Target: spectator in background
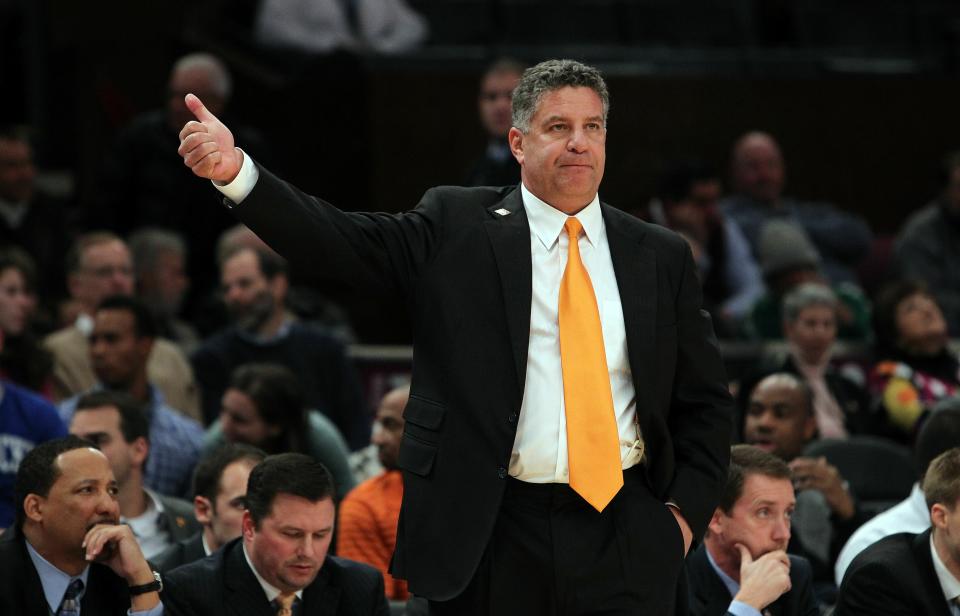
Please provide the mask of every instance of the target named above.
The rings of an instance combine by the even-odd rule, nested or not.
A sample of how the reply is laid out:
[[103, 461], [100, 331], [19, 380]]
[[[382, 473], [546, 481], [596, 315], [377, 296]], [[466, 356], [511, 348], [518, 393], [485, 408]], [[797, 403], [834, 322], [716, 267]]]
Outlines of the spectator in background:
[[854, 558], [870, 545], [887, 536], [898, 533], [921, 533], [930, 527], [930, 518], [921, 486], [928, 467], [932, 460], [947, 450], [960, 446], [960, 398], [948, 398], [936, 404], [930, 416], [924, 421], [914, 445], [914, 455], [918, 479], [908, 497], [896, 505], [872, 518], [856, 530], [841, 550], [835, 564], [835, 582], [840, 585], [847, 569]]
[[734, 194], [724, 199], [721, 205], [724, 213], [738, 223], [752, 246], [757, 260], [762, 260], [759, 252], [761, 233], [765, 223], [774, 219], [787, 219], [799, 225], [809, 237], [823, 259], [823, 272], [831, 284], [856, 281], [855, 268], [868, 253], [872, 240], [870, 229], [864, 221], [827, 203], [807, 202], [783, 195], [786, 178], [785, 163], [778, 144], [772, 136], [764, 132], [755, 131], [744, 134], [736, 141], [731, 154], [731, 177]]
[[748, 336], [767, 340], [783, 338], [783, 298], [799, 285], [806, 283], [817, 283], [831, 288], [838, 298], [837, 311], [838, 337], [843, 340], [866, 341], [870, 334], [870, 320], [869, 302], [857, 286], [851, 283], [832, 284], [822, 276], [820, 256], [801, 228], [794, 223], [783, 220], [773, 220], [763, 226], [756, 250], [767, 291], [754, 305], [746, 325]]
[[792, 374], [776, 373], [761, 380], [750, 393], [744, 424], [744, 442], [772, 453], [786, 462], [790, 468], [797, 493], [797, 503], [789, 552], [805, 556], [813, 568], [816, 595], [820, 600], [830, 603], [834, 594], [833, 564], [838, 553], [849, 537], [867, 518], [868, 514], [860, 509], [838, 470], [823, 458], [816, 459], [803, 456], [804, 447], [816, 437], [817, 427], [813, 407], [813, 395], [808, 385]]
[[331, 472], [339, 495], [346, 495], [355, 485], [347, 460], [348, 452], [347, 446], [337, 428], [319, 412], [305, 409], [302, 382], [289, 369], [279, 364], [253, 363], [240, 366], [234, 372], [222, 397], [220, 416], [210, 427], [207, 433], [205, 447], [208, 451], [219, 446], [224, 442], [249, 444], [272, 454], [291, 452], [308, 454], [324, 464]]
[[898, 281], [882, 289], [876, 300], [874, 315], [877, 360], [868, 377], [869, 389], [887, 425], [889, 436], [905, 443], [912, 443], [919, 420], [938, 401], [956, 394], [960, 388], [960, 363], [948, 347], [947, 326], [942, 312], [936, 300], [923, 283], [912, 281]]
[[719, 616], [724, 613], [746, 616], [775, 613], [782, 616], [816, 616], [820, 613], [813, 595], [810, 565], [802, 557], [788, 555], [786, 551], [791, 534], [791, 518], [796, 504], [790, 469], [782, 460], [751, 446], [737, 445], [732, 448], [727, 482], [721, 493], [720, 502], [711, 519], [702, 544], [687, 559], [691, 616]]
[[[15, 505], [13, 491], [15, 475], [24, 456], [36, 445], [45, 441], [66, 435], [66, 428], [52, 405], [38, 395], [8, 381], [0, 379], [0, 533], [14, 522]], [[4, 348], [4, 331], [0, 328], [0, 357]]]
[[0, 356], [0, 377], [38, 393], [49, 399], [53, 399], [53, 358], [50, 352], [42, 347], [32, 331], [31, 314], [35, 305], [29, 286], [33, 266], [29, 256], [14, 248], [0, 252], [0, 334], [5, 339]]
[[[102, 300], [111, 295], [133, 296], [134, 290], [133, 265], [129, 249], [123, 240], [110, 232], [94, 231], [79, 236], [67, 255], [67, 281], [70, 294], [80, 308], [74, 323], [48, 336], [43, 345], [54, 354], [55, 398], [59, 400], [87, 391], [96, 383], [96, 377], [91, 364], [88, 338], [93, 328], [93, 315]], [[191, 367], [177, 347], [166, 339], [156, 339], [147, 366], [149, 380], [159, 388], [170, 405], [192, 416], [199, 414], [198, 395]]]
[[242, 444], [230, 444], [218, 448], [200, 460], [195, 470], [193, 483], [194, 497], [193, 504], [195, 517], [203, 529], [188, 538], [179, 541], [156, 559], [158, 571], [165, 573], [180, 566], [205, 558], [227, 543], [241, 536], [242, 532], [241, 521], [246, 508], [245, 499], [248, 478], [252, 468], [264, 460], [266, 455], [262, 450]]
[[383, 398], [377, 411], [371, 440], [378, 447], [379, 459], [385, 470], [379, 475], [361, 483], [342, 500], [339, 512], [339, 530], [337, 542], [337, 553], [342, 557], [372, 565], [382, 573], [384, 578], [386, 597], [392, 600], [407, 600], [409, 595], [405, 581], [393, 578], [388, 571], [395, 546], [398, 522], [403, 492], [403, 478], [398, 466], [399, 449], [404, 427], [403, 412], [409, 398], [409, 385], [389, 391]]
[[[189, 493], [193, 469], [199, 458], [204, 432], [199, 423], [167, 404], [162, 393], [149, 379], [146, 365], [155, 342], [156, 332], [148, 309], [138, 300], [132, 297], [114, 296], [104, 300], [94, 315], [94, 325], [90, 340], [91, 362], [98, 380], [90, 391], [108, 390], [128, 393], [141, 405], [149, 423], [151, 451], [145, 466], [145, 483], [160, 494], [182, 497]], [[62, 401], [59, 408], [61, 418], [69, 425], [82, 395]]]
[[933, 202], [911, 216], [904, 225], [894, 245], [894, 263], [901, 277], [920, 280], [926, 284], [942, 309], [951, 336], [960, 336], [960, 150], [947, 155], [942, 165], [942, 192]]
[[868, 547], [855, 558], [847, 570], [841, 585], [834, 616], [850, 616], [949, 615], [955, 614], [960, 593], [960, 534], [957, 529], [960, 512], [960, 449], [955, 448], [943, 453], [931, 462], [923, 481], [923, 488], [931, 529], [918, 534], [900, 533], [888, 536]]
[[512, 113], [511, 108], [512, 94], [525, 68], [523, 64], [508, 58], [503, 58], [495, 62], [486, 69], [481, 80], [478, 98], [478, 107], [480, 120], [487, 142], [483, 155], [473, 162], [464, 182], [464, 186], [496, 186], [515, 185], [520, 182], [520, 167], [512, 154], [507, 138], [507, 134], [512, 126]]
[[121, 522], [130, 526], [145, 558], [152, 559], [176, 542], [200, 530], [189, 502], [155, 493], [144, 485], [144, 466], [150, 452], [149, 434], [150, 426], [141, 404], [123, 392], [101, 391], [81, 396], [70, 424], [70, 433], [90, 441], [107, 457], [118, 487], [117, 498]]
[[[233, 219], [225, 208], [215, 207], [217, 201], [209, 195], [209, 184], [183, 171], [182, 161], [174, 153], [178, 143], [178, 134], [184, 123], [189, 120], [183, 98], [187, 92], [203, 91], [210, 99], [211, 107], [227, 113], [233, 88], [231, 76], [225, 64], [215, 56], [204, 53], [191, 53], [180, 58], [174, 63], [169, 76], [164, 106], [137, 116], [121, 131], [105, 164], [100, 203], [92, 224], [114, 230], [125, 236], [142, 226], [158, 227], [182, 233], [191, 259], [190, 277], [195, 291], [200, 294], [218, 284], [213, 240], [220, 232], [233, 224]], [[258, 133], [238, 125], [236, 131], [252, 140], [247, 142], [248, 151], [266, 154]]]
[[241, 247], [228, 254], [222, 263], [222, 284], [225, 301], [233, 322], [232, 326], [204, 341], [191, 358], [197, 378], [203, 385], [203, 408], [206, 422], [212, 422], [220, 412], [222, 399], [234, 369], [248, 362], [277, 363], [290, 369], [301, 384], [306, 406], [324, 414], [335, 424], [352, 448], [365, 446], [369, 433], [369, 418], [364, 406], [357, 377], [341, 342], [317, 326], [298, 320], [286, 307], [289, 285], [285, 262], [274, 253]]
[[129, 245], [133, 260], [136, 277], [137, 295], [150, 307], [157, 325], [159, 335], [176, 343], [185, 354], [191, 353], [200, 341], [193, 327], [178, 317], [190, 283], [187, 273], [187, 248], [183, 237], [177, 233], [154, 227], [138, 229], [129, 238]]
[[62, 262], [69, 241], [70, 215], [66, 203], [39, 190], [36, 184], [37, 171], [34, 165], [33, 152], [25, 130], [11, 127], [0, 127], [0, 246], [18, 246], [27, 251], [36, 262], [39, 269], [38, 290], [40, 297], [46, 301], [55, 301], [63, 296]]
[[719, 177], [705, 164], [691, 161], [673, 164], [660, 178], [657, 200], [651, 204], [650, 214], [653, 221], [679, 232], [692, 239], [696, 244], [697, 264], [704, 295], [704, 306], [713, 316], [718, 335], [732, 337], [740, 330], [741, 322], [763, 293], [763, 284], [759, 270], [746, 240], [736, 223], [726, 218], [718, 208], [722, 187]]
[[825, 438], [846, 438], [849, 434], [881, 432], [865, 388], [865, 376], [861, 368], [853, 364], [838, 365], [833, 363], [832, 356], [837, 334], [838, 297], [827, 287], [818, 283], [803, 283], [789, 292], [783, 300], [783, 329], [788, 344], [785, 352], [771, 353], [761, 359], [757, 372], [741, 381], [743, 391], [751, 391], [754, 384], [764, 376], [776, 372], [786, 372], [801, 377], [809, 386], [813, 396], [816, 425], [819, 436]]

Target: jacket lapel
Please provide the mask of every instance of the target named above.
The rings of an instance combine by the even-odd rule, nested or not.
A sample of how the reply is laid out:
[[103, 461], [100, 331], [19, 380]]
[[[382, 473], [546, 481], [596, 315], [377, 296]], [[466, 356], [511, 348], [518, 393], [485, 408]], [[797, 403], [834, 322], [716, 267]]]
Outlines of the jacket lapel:
[[932, 531], [929, 529], [914, 538], [912, 548], [915, 561], [920, 573], [920, 577], [924, 584], [922, 596], [928, 597], [930, 606], [937, 610], [929, 616], [951, 616], [951, 611], [938, 577], [933, 562], [930, 547], [930, 536]]
[[500, 278], [505, 305], [506, 316], [516, 369], [521, 392], [525, 379], [529, 335], [532, 287], [532, 275], [530, 233], [526, 214], [522, 202], [521, 191], [517, 189], [510, 193], [500, 202], [487, 209], [492, 219], [485, 222], [485, 227], [493, 249]]
[[642, 244], [644, 232], [633, 220], [624, 220], [628, 215], [605, 204], [601, 204], [613, 267], [621, 300], [629, 360], [638, 399], [637, 404], [638, 413], [652, 406], [641, 404], [639, 398], [652, 388], [644, 386], [640, 379], [652, 385], [655, 371], [654, 349], [656, 321], [657, 262], [655, 252]]
[[303, 590], [303, 606], [299, 613], [303, 616], [336, 616], [339, 608], [341, 588], [330, 585], [330, 572], [326, 562], [312, 583]]
[[222, 548], [225, 553], [221, 555], [224, 560], [223, 572], [224, 604], [226, 613], [248, 616], [260, 615], [265, 616], [274, 616], [274, 613], [259, 582], [247, 563], [243, 553], [242, 538]]

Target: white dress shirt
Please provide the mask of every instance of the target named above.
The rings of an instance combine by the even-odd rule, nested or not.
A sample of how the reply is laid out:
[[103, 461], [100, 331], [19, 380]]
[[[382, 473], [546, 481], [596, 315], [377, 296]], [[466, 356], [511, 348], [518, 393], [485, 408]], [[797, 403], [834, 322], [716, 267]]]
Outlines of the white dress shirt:
[[[564, 224], [568, 216], [542, 201], [521, 184], [521, 193], [530, 228], [532, 273], [532, 294], [529, 337], [524, 395], [508, 472], [514, 478], [533, 483], [568, 483], [567, 438], [559, 344], [558, 308], [560, 284], [566, 264], [569, 242]], [[641, 460], [643, 451], [635, 409], [636, 398], [628, 356], [623, 312], [599, 200], [596, 195], [588, 206], [576, 214], [585, 231], [579, 238], [580, 256], [592, 282], [598, 305], [621, 449], [622, 469], [630, 468]], [[233, 203], [241, 203], [255, 186], [259, 174], [251, 158], [245, 154], [241, 170], [233, 182], [225, 185], [213, 184]]]
[[[253, 564], [246, 549], [245, 544], [242, 544], [243, 553], [247, 564], [256, 577], [266, 596], [268, 603], [272, 603], [281, 594], [281, 590], [277, 588], [264, 579]], [[294, 592], [297, 598], [302, 600], [302, 596], [303, 590], [301, 589]]]

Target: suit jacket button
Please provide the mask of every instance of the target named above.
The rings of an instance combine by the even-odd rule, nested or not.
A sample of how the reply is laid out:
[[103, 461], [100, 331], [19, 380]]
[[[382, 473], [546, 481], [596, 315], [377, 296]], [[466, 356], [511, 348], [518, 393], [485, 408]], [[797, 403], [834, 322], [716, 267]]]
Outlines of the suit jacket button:
[[502, 466], [498, 468], [498, 477], [501, 479], [505, 479], [507, 476], [507, 470], [506, 468]]
[[513, 413], [509, 415], [507, 419], [509, 423], [513, 424], [517, 422], [518, 417], [516, 413]]

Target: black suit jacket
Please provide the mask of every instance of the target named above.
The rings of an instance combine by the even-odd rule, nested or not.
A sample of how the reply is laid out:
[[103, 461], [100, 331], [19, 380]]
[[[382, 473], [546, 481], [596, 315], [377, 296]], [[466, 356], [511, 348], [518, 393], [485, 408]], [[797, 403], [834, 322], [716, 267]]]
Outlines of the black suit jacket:
[[[164, 575], [165, 588], [163, 594], [166, 616], [275, 616], [275, 610], [270, 605], [259, 582], [244, 558], [242, 538], [230, 542], [208, 557], [181, 567]], [[377, 570], [367, 565], [331, 556], [327, 556], [315, 580], [304, 589], [298, 616], [387, 616], [389, 611], [384, 592], [383, 577]]]
[[[314, 272], [389, 297], [383, 305], [406, 307], [414, 329], [413, 378], [398, 463], [404, 473], [404, 495], [392, 572], [409, 582], [410, 591], [436, 601], [458, 596], [470, 580], [489, 541], [500, 506], [523, 397], [530, 326], [532, 277], [530, 232], [519, 188], [440, 188], [429, 189], [415, 210], [401, 215], [346, 213], [297, 190], [261, 168], [258, 182], [242, 204], [233, 208], [238, 217], [293, 262], [312, 263]], [[722, 364], [708, 314], [701, 310], [701, 296], [689, 248], [681, 237], [601, 203], [622, 308], [639, 422], [645, 440], [649, 483], [660, 499], [675, 501], [697, 536], [703, 532], [716, 504], [728, 464], [732, 407]]]
[[[725, 585], [711, 565], [707, 557], [705, 544], [701, 546], [686, 559], [686, 569], [688, 577], [690, 616], [722, 616], [729, 613], [727, 609], [733, 598]], [[782, 595], [762, 612], [771, 616], [819, 616], [819, 610], [812, 589], [812, 574], [810, 565], [804, 558], [790, 555], [791, 589]]]
[[854, 559], [844, 574], [834, 615], [847, 616], [868, 615], [873, 616], [914, 614], [928, 616], [950, 616], [950, 610], [935, 571], [930, 550], [930, 529], [920, 534], [902, 533], [888, 536], [869, 546]]
[[177, 498], [156, 494], [164, 509], [161, 515], [161, 523], [169, 532], [172, 541], [176, 542], [188, 539], [198, 532], [201, 528], [195, 517], [194, 509], [192, 503]]
[[[48, 610], [40, 578], [27, 551], [25, 540], [18, 530], [11, 527], [0, 540], [0, 615], [31, 616], [48, 616]], [[111, 616], [125, 616], [131, 605], [127, 582], [108, 567], [98, 563], [91, 563], [86, 589], [81, 602], [81, 612], [86, 615]]]
[[161, 573], [166, 573], [176, 568], [205, 558], [206, 556], [202, 541], [202, 531], [200, 531], [185, 539], [179, 541], [157, 556], [155, 560], [156, 569]]

